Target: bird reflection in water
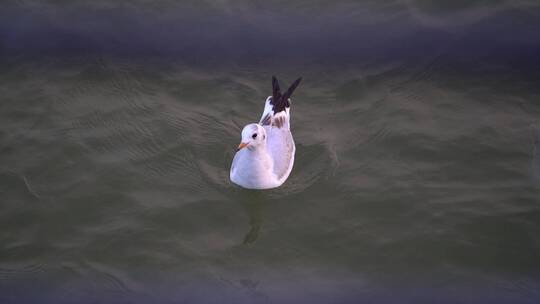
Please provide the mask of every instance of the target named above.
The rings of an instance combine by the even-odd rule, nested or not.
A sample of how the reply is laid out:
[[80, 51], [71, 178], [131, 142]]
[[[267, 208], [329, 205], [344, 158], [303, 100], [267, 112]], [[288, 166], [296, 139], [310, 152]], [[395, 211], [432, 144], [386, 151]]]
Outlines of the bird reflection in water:
[[249, 225], [250, 229], [244, 237], [243, 244], [250, 244], [254, 242], [259, 238], [259, 234], [264, 220], [264, 212], [266, 203], [268, 198], [266, 194], [260, 191], [249, 191], [249, 193], [240, 201], [247, 214], [249, 218]]

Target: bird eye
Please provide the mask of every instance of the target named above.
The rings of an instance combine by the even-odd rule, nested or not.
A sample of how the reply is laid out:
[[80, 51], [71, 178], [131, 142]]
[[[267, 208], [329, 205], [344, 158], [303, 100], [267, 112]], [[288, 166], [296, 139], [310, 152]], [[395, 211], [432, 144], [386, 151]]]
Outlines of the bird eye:
[[257, 133], [254, 133], [252, 136], [253, 140], [254, 139], [257, 137]]

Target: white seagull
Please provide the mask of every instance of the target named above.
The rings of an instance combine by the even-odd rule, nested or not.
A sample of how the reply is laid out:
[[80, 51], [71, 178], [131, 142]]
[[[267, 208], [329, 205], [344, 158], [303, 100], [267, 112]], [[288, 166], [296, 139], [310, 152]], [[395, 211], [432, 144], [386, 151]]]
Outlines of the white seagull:
[[297, 79], [283, 95], [281, 91], [277, 80], [273, 75], [272, 80], [273, 93], [266, 100], [264, 110], [259, 123], [252, 123], [245, 126], [241, 134], [241, 142], [234, 157], [230, 171], [230, 178], [232, 182], [242, 187], [250, 189], [269, 189], [278, 187], [283, 184], [288, 177], [294, 164], [295, 144], [290, 129], [290, 97], [302, 79]]

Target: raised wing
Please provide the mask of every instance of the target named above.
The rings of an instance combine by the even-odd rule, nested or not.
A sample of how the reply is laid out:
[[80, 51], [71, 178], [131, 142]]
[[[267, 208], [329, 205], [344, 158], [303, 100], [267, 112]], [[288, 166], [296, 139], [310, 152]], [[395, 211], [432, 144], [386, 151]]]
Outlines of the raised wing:
[[266, 101], [265, 106], [260, 122], [261, 126], [271, 126], [273, 127], [289, 129], [290, 97], [303, 78], [298, 78], [288, 89], [283, 95], [281, 92], [278, 79], [274, 76], [272, 78], [272, 96], [269, 96]]

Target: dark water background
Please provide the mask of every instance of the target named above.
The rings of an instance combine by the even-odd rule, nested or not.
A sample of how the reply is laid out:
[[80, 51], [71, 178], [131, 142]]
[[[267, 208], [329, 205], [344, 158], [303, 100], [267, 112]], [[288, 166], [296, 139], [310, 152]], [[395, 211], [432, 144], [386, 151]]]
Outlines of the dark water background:
[[[0, 302], [11, 303], [306, 303], [536, 303], [540, 302], [540, 3], [536, 1], [344, 1], [114, 1], [47, 1], [2, 1], [0, 17]], [[297, 145], [297, 161], [288, 182], [277, 190], [260, 192], [240, 190], [229, 182], [228, 171], [242, 126], [258, 119], [265, 99], [270, 93], [270, 78], [274, 73], [286, 84], [301, 75], [305, 78], [293, 97], [292, 127]]]

